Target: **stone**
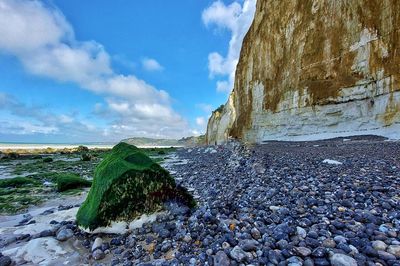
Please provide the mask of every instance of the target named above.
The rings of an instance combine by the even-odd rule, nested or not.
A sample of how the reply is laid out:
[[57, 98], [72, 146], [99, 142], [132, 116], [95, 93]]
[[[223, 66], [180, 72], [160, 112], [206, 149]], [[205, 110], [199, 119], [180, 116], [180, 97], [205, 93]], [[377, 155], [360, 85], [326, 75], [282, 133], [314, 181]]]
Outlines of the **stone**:
[[295, 253], [303, 257], [305, 257], [309, 256], [312, 252], [311, 250], [305, 247], [296, 247], [293, 249]]
[[392, 254], [385, 251], [383, 251], [379, 250], [378, 253], [379, 258], [380, 258], [387, 261], [394, 260], [396, 260], [396, 256], [395, 256]]
[[387, 249], [387, 245], [382, 241], [378, 240], [374, 241], [372, 241], [372, 244], [371, 242], [373, 248], [378, 251], [380, 250], [381, 251], [385, 251]]
[[252, 228], [251, 230], [251, 234], [254, 239], [257, 240], [261, 238], [261, 236], [260, 231], [256, 228]]
[[296, 227], [296, 231], [298, 236], [302, 239], [305, 239], [307, 235], [307, 233], [305, 229], [301, 227]]
[[12, 261], [10, 257], [8, 256], [1, 256], [0, 259], [0, 266], [8, 266], [12, 264]]
[[349, 256], [343, 254], [335, 253], [337, 254], [334, 254], [330, 257], [330, 261], [332, 265], [333, 266], [357, 266], [357, 263], [355, 259]]
[[230, 254], [231, 258], [240, 263], [245, 261], [247, 257], [247, 256], [246, 252], [241, 248], [239, 246], [235, 246], [230, 252]]
[[145, 154], [138, 147], [121, 142], [114, 147], [100, 163], [96, 168], [94, 173], [93, 184], [84, 203], [80, 207], [76, 217], [78, 225], [92, 230], [101, 226], [108, 226], [112, 221], [128, 219], [140, 216], [145, 213], [150, 213], [155, 211], [162, 207], [163, 203], [168, 200], [176, 200], [190, 207], [194, 207], [195, 203], [194, 199], [185, 188], [176, 185], [174, 178], [164, 169]]
[[240, 242], [240, 246], [244, 251], [248, 252], [252, 251], [256, 251], [259, 244], [257, 241], [253, 240], [244, 240]]
[[97, 237], [94, 242], [91, 249], [92, 251], [92, 252], [99, 248], [101, 248], [101, 247], [103, 243], [103, 242], [102, 238], [98, 237]]
[[387, 252], [391, 254], [392, 254], [398, 258], [400, 258], [400, 245], [389, 245], [387, 249]]
[[56, 238], [58, 241], [62, 241], [62, 242], [67, 240], [74, 236], [72, 229], [71, 231], [71, 229], [62, 229], [57, 233]]
[[325, 239], [322, 243], [323, 246], [327, 248], [335, 248], [336, 246], [336, 242], [332, 239]]
[[96, 260], [101, 260], [105, 258], [105, 256], [104, 252], [100, 249], [96, 249], [92, 254], [93, 258]]
[[214, 256], [213, 259], [214, 265], [226, 266], [230, 266], [231, 265], [230, 260], [226, 254], [226, 253], [222, 251], [218, 251]]

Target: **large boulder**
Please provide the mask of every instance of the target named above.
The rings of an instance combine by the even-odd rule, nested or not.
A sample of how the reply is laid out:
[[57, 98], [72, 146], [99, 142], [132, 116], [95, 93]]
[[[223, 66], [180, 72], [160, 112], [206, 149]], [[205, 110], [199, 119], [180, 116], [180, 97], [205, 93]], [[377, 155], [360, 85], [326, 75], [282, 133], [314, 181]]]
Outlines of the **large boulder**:
[[145, 213], [151, 213], [160, 209], [163, 203], [168, 200], [177, 200], [191, 207], [195, 205], [193, 198], [184, 188], [177, 186], [172, 176], [164, 169], [136, 147], [125, 143], [118, 143], [97, 167], [94, 174], [93, 184], [85, 201], [80, 208], [77, 214], [77, 221], [79, 225], [85, 228], [94, 229], [101, 226], [107, 226], [113, 221], [127, 221], [136, 218]]

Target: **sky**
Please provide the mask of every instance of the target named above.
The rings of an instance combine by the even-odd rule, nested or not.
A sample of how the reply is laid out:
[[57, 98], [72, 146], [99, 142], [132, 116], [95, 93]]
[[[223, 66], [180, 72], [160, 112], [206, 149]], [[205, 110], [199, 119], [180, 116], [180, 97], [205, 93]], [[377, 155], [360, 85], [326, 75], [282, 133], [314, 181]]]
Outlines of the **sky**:
[[178, 138], [205, 133], [208, 118], [212, 111], [225, 102], [233, 86], [235, 70], [243, 38], [252, 22], [257, 0], [210, 0], [194, 1], [174, 0], [170, 1], [160, 0], [133, 1], [125, 0], [98, 0], [94, 1], [62, 0], [0, 0], [0, 142], [55, 143], [116, 142], [127, 137]]

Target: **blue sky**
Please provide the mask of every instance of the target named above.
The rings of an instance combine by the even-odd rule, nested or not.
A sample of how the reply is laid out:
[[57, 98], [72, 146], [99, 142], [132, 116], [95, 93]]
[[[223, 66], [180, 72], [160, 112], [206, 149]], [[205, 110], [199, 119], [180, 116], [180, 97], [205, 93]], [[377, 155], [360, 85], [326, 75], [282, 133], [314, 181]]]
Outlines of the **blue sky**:
[[44, 1], [16, 0], [0, 0], [0, 84], [0, 142], [91, 142], [114, 141], [129, 137], [141, 136], [163, 138], [177, 138], [204, 133], [208, 116], [212, 110], [225, 102], [234, 80], [234, 73], [243, 37], [252, 21], [256, 0], [218, 1], [170, 1], [158, 0], [136, 1], [118, 0], [110, 2], [105, 0], [95, 1], [62, 0]]

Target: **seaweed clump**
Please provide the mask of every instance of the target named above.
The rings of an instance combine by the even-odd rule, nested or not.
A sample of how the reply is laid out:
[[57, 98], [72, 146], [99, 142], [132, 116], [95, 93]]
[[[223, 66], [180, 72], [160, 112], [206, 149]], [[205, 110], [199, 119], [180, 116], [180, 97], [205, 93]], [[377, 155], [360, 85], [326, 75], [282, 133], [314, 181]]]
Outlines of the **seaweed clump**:
[[56, 180], [57, 182], [57, 190], [58, 192], [62, 192], [67, 190], [85, 187], [90, 187], [91, 185], [91, 181], [86, 180], [74, 174], [66, 173], [60, 173], [62, 174], [58, 174], [58, 176]]
[[113, 221], [130, 220], [136, 218], [145, 213], [150, 213], [158, 210], [162, 207], [162, 203], [168, 200], [176, 200], [191, 207], [195, 207], [195, 202], [192, 196], [183, 187], [177, 186], [172, 176], [164, 169], [145, 154], [137, 147], [121, 142], [112, 149], [111, 151], [97, 167], [94, 174], [93, 184], [85, 201], [80, 208], [77, 214], [77, 221], [79, 225], [85, 228], [94, 229], [101, 226], [107, 226]]

